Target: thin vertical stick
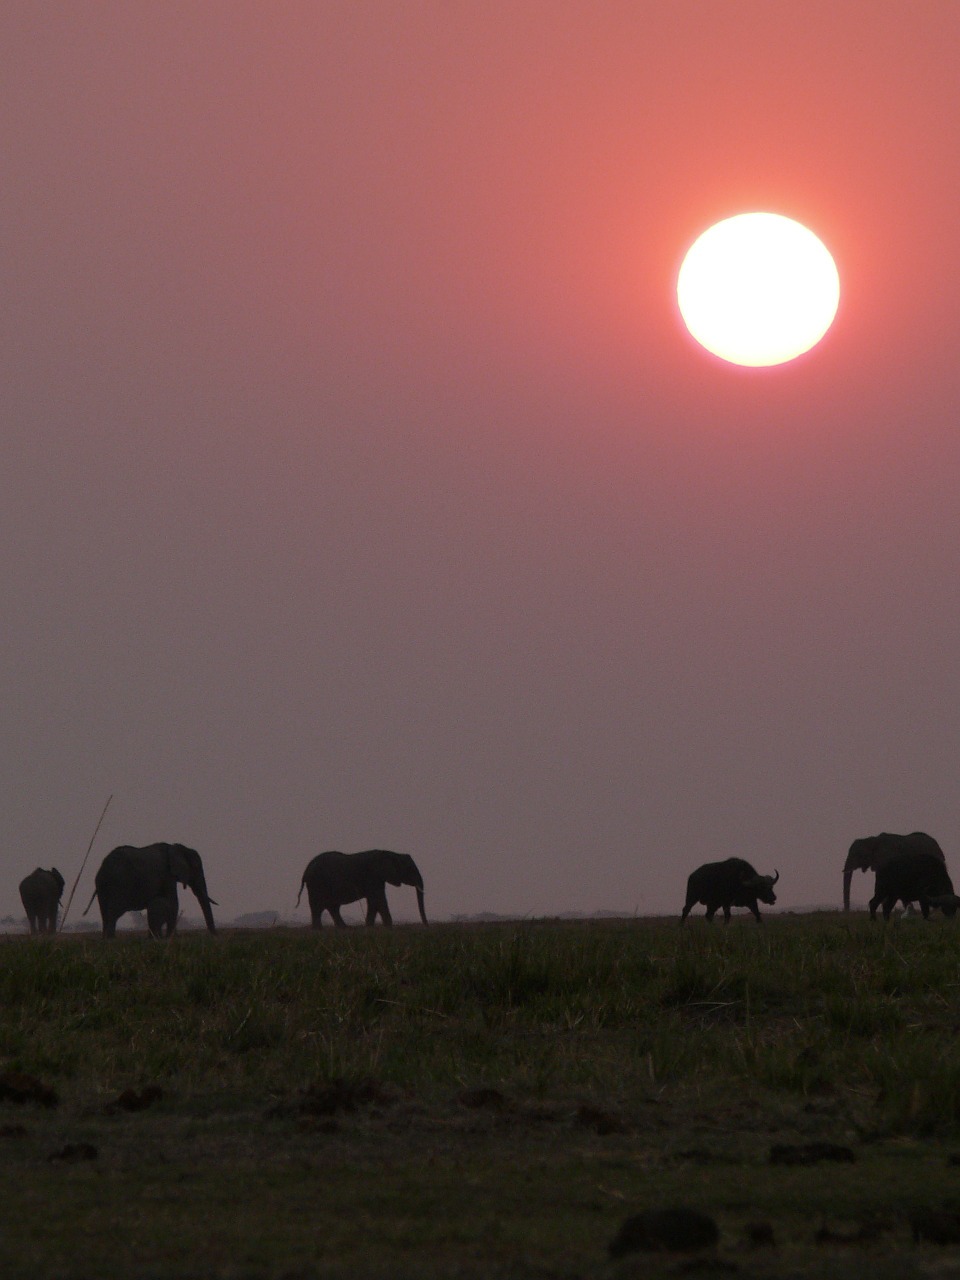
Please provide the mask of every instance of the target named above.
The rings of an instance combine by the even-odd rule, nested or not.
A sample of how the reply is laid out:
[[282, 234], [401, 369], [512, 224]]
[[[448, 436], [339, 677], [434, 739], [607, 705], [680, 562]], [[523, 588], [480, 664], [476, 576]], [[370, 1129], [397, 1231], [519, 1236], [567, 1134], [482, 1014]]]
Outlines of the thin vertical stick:
[[62, 932], [68, 912], [91, 850], [113, 796], [111, 792], [104, 807], [90, 841], [80, 869], [72, 887], [66, 906], [62, 914], [58, 931]]

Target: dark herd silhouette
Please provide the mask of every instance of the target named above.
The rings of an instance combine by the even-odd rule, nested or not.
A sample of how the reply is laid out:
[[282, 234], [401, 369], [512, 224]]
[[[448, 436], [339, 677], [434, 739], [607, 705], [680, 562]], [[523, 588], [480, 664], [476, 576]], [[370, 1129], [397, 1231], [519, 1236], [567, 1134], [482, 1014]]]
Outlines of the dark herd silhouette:
[[[208, 892], [200, 853], [182, 844], [158, 843], [143, 847], [119, 846], [105, 856], [95, 876], [95, 889], [83, 915], [98, 901], [104, 938], [114, 938], [119, 917], [130, 911], [146, 913], [148, 932], [157, 939], [173, 935], [180, 915], [178, 887], [189, 888], [199, 902], [208, 932], [216, 933], [212, 907], [218, 905]], [[421, 921], [427, 925], [424, 903], [424, 880], [413, 858], [408, 854], [377, 849], [348, 854], [333, 850], [316, 855], [304, 870], [299, 892], [307, 889], [313, 929], [321, 928], [321, 916], [325, 910], [337, 926], [346, 927], [339, 908], [363, 900], [366, 904], [366, 923], [373, 926], [378, 915], [385, 926], [393, 925], [386, 897], [386, 885], [411, 885], [416, 891]], [[20, 895], [33, 933], [55, 933], [65, 882], [58, 870], [38, 868], [20, 883]]]
[[[199, 902], [208, 932], [216, 933], [212, 907], [218, 904], [208, 894], [202, 861], [198, 852], [181, 844], [159, 843], [143, 847], [119, 846], [105, 856], [96, 874], [94, 892], [84, 914], [98, 901], [104, 938], [114, 937], [118, 918], [130, 911], [145, 912], [150, 935], [159, 938], [172, 936], [179, 918], [179, 887], [189, 888]], [[952, 918], [960, 907], [939, 843], [924, 832], [902, 835], [885, 833], [853, 841], [843, 868], [843, 907], [848, 912], [851, 880], [854, 870], [876, 872], [875, 893], [868, 906], [872, 920], [880, 908], [886, 921], [899, 900], [906, 908], [917, 902], [925, 919], [933, 908]], [[304, 869], [296, 905], [306, 887], [313, 929], [319, 929], [325, 911], [337, 927], [346, 927], [339, 908], [350, 903], [365, 901], [367, 926], [374, 926], [378, 916], [385, 927], [393, 924], [386, 897], [386, 885], [415, 887], [421, 921], [426, 925], [423, 878], [411, 855], [376, 848], [351, 854], [328, 850], [315, 856]], [[763, 875], [744, 859], [731, 858], [701, 865], [690, 874], [680, 921], [683, 925], [694, 905], [704, 904], [708, 923], [720, 909], [727, 924], [733, 907], [749, 909], [760, 925], [759, 903], [774, 905], [779, 874]], [[19, 890], [31, 933], [56, 933], [65, 880], [56, 868], [38, 868], [21, 880]]]

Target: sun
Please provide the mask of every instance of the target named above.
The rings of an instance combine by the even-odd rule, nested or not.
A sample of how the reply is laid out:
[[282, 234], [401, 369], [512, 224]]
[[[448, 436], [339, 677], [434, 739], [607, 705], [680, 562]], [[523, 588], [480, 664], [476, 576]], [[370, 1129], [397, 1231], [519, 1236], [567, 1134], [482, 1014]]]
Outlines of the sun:
[[839, 276], [832, 256], [817, 236], [803, 225], [780, 214], [752, 211], [715, 223], [696, 240], [684, 258], [677, 281], [677, 298], [681, 315], [691, 335], [707, 350], [731, 363], [753, 367], [777, 365], [793, 359], [817, 345], [832, 324], [839, 304]]

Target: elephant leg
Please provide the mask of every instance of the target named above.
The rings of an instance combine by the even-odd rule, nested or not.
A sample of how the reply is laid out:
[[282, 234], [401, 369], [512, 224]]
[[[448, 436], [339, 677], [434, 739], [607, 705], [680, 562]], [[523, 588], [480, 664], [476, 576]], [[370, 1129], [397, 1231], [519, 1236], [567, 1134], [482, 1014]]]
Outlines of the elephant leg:
[[724, 922], [725, 926], [729, 924], [731, 917], [731, 909], [729, 905], [725, 904], [723, 907]]
[[341, 928], [346, 928], [348, 927], [342, 917], [338, 905], [334, 905], [328, 908], [328, 909], [336, 927]]
[[387, 902], [385, 889], [381, 888], [370, 895], [367, 899], [367, 907], [366, 922], [367, 926], [374, 926], [378, 914], [385, 926], [392, 926], [392, 921]]
[[163, 925], [166, 919], [166, 913], [162, 901], [155, 899], [147, 905], [147, 915], [148, 931], [151, 936], [158, 939], [162, 937]]
[[119, 917], [104, 913], [102, 924], [103, 937], [106, 939], [111, 939], [115, 937], [117, 920]]
[[930, 907], [927, 899], [921, 898], [919, 901], [921, 912], [925, 920], [929, 918]]
[[311, 917], [311, 929], [320, 929], [322, 926], [322, 914], [324, 909], [324, 905], [317, 901], [317, 895], [308, 884], [307, 887], [308, 900]]

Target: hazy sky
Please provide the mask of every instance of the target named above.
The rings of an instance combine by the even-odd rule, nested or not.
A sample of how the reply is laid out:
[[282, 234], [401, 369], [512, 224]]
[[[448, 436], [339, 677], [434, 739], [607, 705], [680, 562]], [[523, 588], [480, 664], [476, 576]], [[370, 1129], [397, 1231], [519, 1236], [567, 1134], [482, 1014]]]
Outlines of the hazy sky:
[[[114, 844], [178, 840], [200, 849], [221, 919], [254, 909], [291, 910], [305, 862], [320, 849], [383, 846], [412, 852], [425, 874], [427, 913], [678, 910], [693, 866], [736, 854], [780, 875], [781, 904], [840, 902], [842, 858], [852, 838], [882, 830], [929, 830], [960, 873], [960, 6], [953, 0], [583, 0], [315, 0], [303, 3], [6, 0], [0, 20], [0, 368], [3, 424], [0, 671], [3, 703], [0, 914], [20, 912], [16, 883], [34, 865], [55, 863], [72, 882], [106, 796], [115, 795], [77, 896], [85, 905], [98, 861]], [[836, 325], [816, 350], [777, 370], [740, 370], [706, 355], [686, 334], [675, 305], [675, 276], [685, 249], [713, 221], [751, 208], [786, 213], [813, 228], [835, 255], [843, 289]], [[412, 889], [391, 891], [399, 915], [416, 915]]]

